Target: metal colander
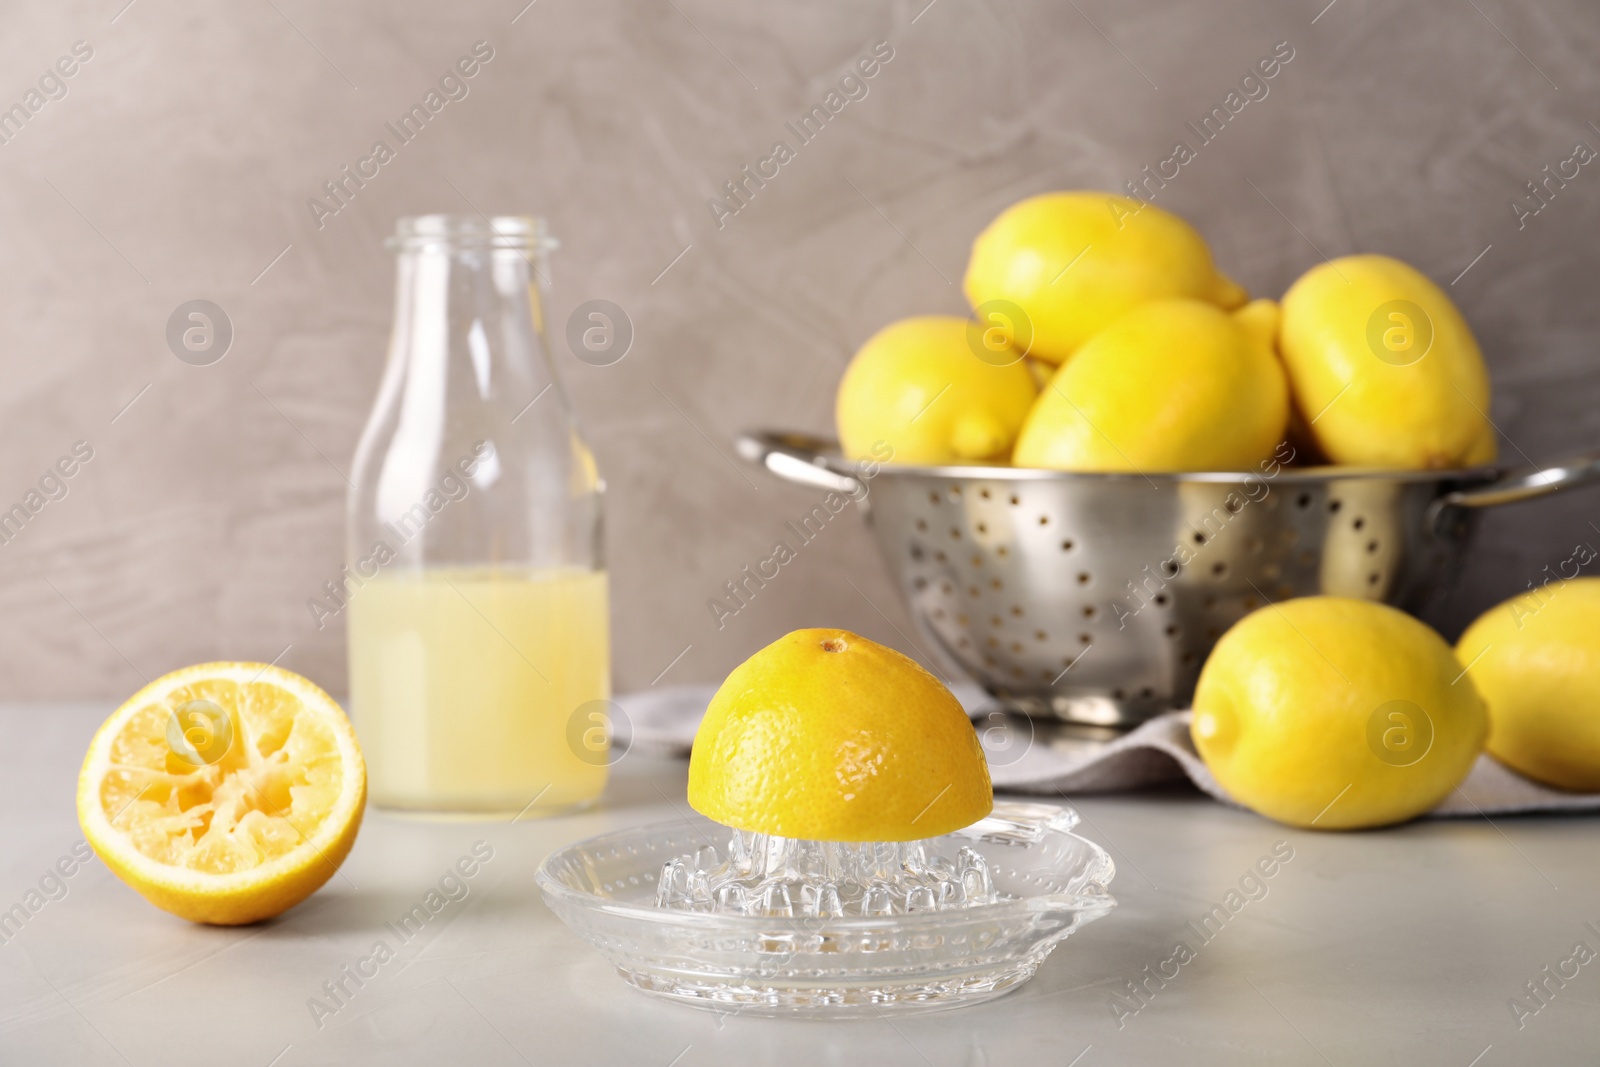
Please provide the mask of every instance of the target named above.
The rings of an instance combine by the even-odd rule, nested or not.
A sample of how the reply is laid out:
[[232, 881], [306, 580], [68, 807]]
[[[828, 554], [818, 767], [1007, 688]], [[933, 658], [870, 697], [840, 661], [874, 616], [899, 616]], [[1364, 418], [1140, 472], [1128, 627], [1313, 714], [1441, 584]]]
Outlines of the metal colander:
[[856, 496], [922, 637], [1011, 711], [1083, 723], [1126, 727], [1190, 702], [1201, 666], [1220, 635], [1240, 618], [1267, 603], [1298, 596], [1332, 594], [1377, 601], [1420, 613], [1455, 579], [1481, 507], [1536, 497], [1600, 478], [1600, 452], [1538, 470], [1379, 471], [1330, 467], [1294, 469], [1271, 463], [1252, 473], [1090, 474], [995, 466], [867, 466], [843, 459], [832, 442], [801, 435], [754, 431], [739, 438], [739, 453], [791, 482]]

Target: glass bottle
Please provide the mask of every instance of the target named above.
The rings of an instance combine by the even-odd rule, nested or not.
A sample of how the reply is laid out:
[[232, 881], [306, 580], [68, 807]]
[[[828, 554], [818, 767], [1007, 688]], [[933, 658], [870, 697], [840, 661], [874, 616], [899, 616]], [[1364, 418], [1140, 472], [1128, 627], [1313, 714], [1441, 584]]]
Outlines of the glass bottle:
[[546, 814], [593, 802], [606, 784], [606, 736], [595, 729], [610, 694], [606, 579], [601, 556], [602, 483], [555, 374], [544, 337], [541, 292], [531, 275], [543, 276], [549, 242], [540, 219], [431, 215], [400, 220], [390, 245], [398, 254], [396, 304], [387, 368], [356, 454], [348, 511], [349, 625], [351, 711], [366, 758], [371, 801], [382, 807], [437, 814]]

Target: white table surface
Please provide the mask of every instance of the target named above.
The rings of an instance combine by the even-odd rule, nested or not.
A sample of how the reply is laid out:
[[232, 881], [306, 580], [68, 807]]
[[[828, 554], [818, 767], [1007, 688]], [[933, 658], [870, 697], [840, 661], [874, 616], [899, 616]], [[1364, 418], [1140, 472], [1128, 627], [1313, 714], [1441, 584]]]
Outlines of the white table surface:
[[[1025, 987], [989, 1004], [954, 1011], [842, 1022], [780, 1021], [708, 1013], [654, 1000], [629, 988], [543, 906], [532, 879], [549, 851], [598, 832], [672, 817], [683, 808], [686, 764], [631, 756], [621, 762], [601, 806], [577, 816], [509, 824], [415, 822], [371, 810], [342, 872], [310, 900], [273, 921], [244, 929], [198, 928], [154, 909], [92, 860], [0, 948], [0, 1064], [104, 1064], [623, 1064], [653, 1067], [736, 1064], [1094, 1067], [1106, 1064], [1400, 1064], [1448, 1067], [1600, 1063], [1600, 957], [1582, 966], [1519, 1024], [1508, 1002], [1571, 957], [1579, 941], [1600, 954], [1600, 821], [1575, 816], [1418, 823], [1381, 833], [1331, 834], [1294, 831], [1185, 793], [1076, 799], [1086, 834], [1108, 846], [1118, 864], [1116, 912], [1064, 942]], [[0, 706], [0, 736], [9, 759], [0, 829], [0, 911], [19, 903], [81, 838], [73, 810], [75, 777], [90, 736], [110, 706]], [[478, 840], [495, 850], [468, 890], [319, 1027], [307, 1001], [358, 959]], [[1295, 853], [1207, 944], [1188, 929], [1281, 841]], [[1135, 1015], [1114, 1016], [1112, 990], [1167, 960], [1181, 937], [1196, 953]]]

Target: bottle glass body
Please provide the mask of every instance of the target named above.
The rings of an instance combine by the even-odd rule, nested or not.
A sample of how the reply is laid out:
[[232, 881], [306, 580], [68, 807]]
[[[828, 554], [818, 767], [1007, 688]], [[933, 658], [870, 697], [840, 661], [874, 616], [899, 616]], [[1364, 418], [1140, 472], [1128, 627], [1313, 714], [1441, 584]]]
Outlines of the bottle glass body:
[[357, 449], [347, 522], [348, 625], [352, 714], [367, 761], [370, 799], [381, 807], [442, 814], [546, 814], [591, 802], [604, 789], [608, 761], [603, 709], [610, 694], [606, 577], [601, 557], [601, 481], [553, 370], [544, 338], [539, 275], [549, 241], [533, 219], [427, 216], [401, 220], [392, 244], [398, 253], [394, 330], [380, 393]]

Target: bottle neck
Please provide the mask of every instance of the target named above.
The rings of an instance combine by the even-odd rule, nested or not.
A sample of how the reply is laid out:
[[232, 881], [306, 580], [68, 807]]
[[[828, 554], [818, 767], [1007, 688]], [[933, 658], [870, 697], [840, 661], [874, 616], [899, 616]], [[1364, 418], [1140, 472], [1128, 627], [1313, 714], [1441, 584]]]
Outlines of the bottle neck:
[[424, 385], [456, 402], [472, 398], [484, 403], [511, 402], [531, 388], [537, 391], [555, 380], [541, 339], [542, 307], [539, 289], [533, 284], [530, 255], [522, 249], [437, 245], [403, 249], [398, 256], [394, 330], [391, 342], [391, 364], [399, 364], [412, 386]]

